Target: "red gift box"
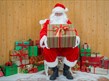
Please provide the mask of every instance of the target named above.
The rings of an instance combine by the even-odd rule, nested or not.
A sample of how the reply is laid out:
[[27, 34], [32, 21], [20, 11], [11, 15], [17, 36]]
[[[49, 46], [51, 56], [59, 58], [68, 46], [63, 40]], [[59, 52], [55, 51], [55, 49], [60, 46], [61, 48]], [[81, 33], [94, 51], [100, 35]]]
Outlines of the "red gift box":
[[109, 60], [105, 60], [104, 63], [104, 67], [105, 69], [109, 69]]
[[39, 44], [40, 40], [36, 40], [35, 43], [35, 45], [38, 45], [36, 46], [41, 45]]
[[77, 62], [75, 66], [73, 67], [72, 68], [73, 71], [79, 71], [80, 69], [80, 62]]
[[109, 69], [109, 59], [104, 60], [103, 58], [102, 63], [102, 67], [105, 69]]
[[92, 66], [94, 66], [97, 67], [95, 66], [101, 67], [102, 63], [101, 61], [103, 57], [89, 57], [83, 56], [82, 58], [81, 56], [82, 63], [80, 64], [84, 65], [86, 63]]
[[31, 68], [33, 69], [29, 70], [29, 73], [34, 73], [38, 72], [38, 69], [36, 68]]

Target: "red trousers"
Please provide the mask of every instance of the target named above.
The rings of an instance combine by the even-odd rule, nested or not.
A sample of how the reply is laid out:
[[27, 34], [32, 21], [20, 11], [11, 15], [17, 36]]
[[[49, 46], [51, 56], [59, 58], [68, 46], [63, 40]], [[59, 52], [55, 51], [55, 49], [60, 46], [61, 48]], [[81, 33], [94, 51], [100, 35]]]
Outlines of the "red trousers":
[[64, 57], [64, 61], [63, 62], [70, 67], [73, 67], [76, 63], [79, 55], [79, 51], [78, 47], [74, 47], [76, 48], [49, 48], [51, 49], [44, 48], [43, 52], [44, 50], [44, 55], [45, 61], [48, 65], [49, 67], [53, 67], [57, 66], [58, 63], [57, 56], [63, 56]]

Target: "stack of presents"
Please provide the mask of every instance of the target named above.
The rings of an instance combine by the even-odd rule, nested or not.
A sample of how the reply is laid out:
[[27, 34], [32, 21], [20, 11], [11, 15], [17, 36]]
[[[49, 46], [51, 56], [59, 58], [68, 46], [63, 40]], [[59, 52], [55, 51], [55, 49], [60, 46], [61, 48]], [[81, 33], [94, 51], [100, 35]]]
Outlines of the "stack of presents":
[[34, 73], [44, 70], [44, 62], [43, 51], [41, 50], [43, 50], [39, 45], [39, 41], [37, 41], [39, 40], [35, 41], [35, 45], [34, 42], [30, 39], [26, 41], [16, 41], [15, 44], [14, 49], [9, 52], [10, 61], [5, 63], [5, 64], [0, 66], [0, 76], [7, 76], [19, 73]]
[[[17, 41], [15, 42], [15, 46], [14, 50], [11, 50], [9, 54], [10, 58], [10, 62], [8, 62], [4, 65], [0, 66], [0, 76], [4, 76], [2, 75], [8, 76], [13, 74], [22, 73], [35, 73], [39, 71], [44, 70], [44, 61], [43, 52], [40, 46], [39, 45], [39, 41], [37, 41], [36, 40], [35, 45], [32, 40], [27, 40], [29, 41]], [[79, 71], [77, 70], [84, 72], [96, 73], [101, 74], [106, 74], [108, 73], [109, 65], [109, 59], [101, 55], [100, 53], [96, 52], [92, 52], [91, 49], [87, 43], [85, 43], [81, 46], [79, 46], [80, 50], [80, 56], [78, 61], [76, 65], [71, 69], [74, 71]], [[48, 25], [47, 32], [47, 39], [48, 47], [51, 48], [62, 48], [73, 47], [75, 46], [76, 32], [76, 31], [73, 25], [71, 24], [68, 25], [62, 24], [58, 25]], [[60, 63], [61, 65], [61, 60]]]
[[71, 68], [75, 71], [79, 71], [77, 70], [84, 72], [92, 73], [97, 74], [108, 74], [109, 72], [108, 73], [109, 67], [109, 58], [108, 58], [104, 56], [98, 52], [91, 52], [91, 49], [87, 43], [84, 43], [80, 48], [80, 58], [78, 60], [77, 65], [76, 63], [75, 67]]

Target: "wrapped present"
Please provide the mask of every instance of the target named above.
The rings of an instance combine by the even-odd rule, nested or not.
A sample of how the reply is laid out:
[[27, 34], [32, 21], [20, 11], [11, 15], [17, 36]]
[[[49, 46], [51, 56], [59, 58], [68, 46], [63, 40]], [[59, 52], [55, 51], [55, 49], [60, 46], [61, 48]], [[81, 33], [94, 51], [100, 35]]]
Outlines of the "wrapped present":
[[39, 54], [36, 58], [37, 62], [36, 60], [36, 65], [39, 65], [44, 64], [44, 57], [42, 53], [40, 56]]
[[22, 66], [24, 67], [18, 67], [18, 73], [28, 73], [28, 68], [27, 70], [26, 66]]
[[88, 57], [84, 56], [82, 57], [81, 58], [81, 65], [83, 65], [87, 63], [89, 65], [97, 67], [97, 66], [100, 67], [101, 67], [102, 64], [101, 59], [102, 61], [103, 57]]
[[35, 64], [35, 56], [34, 58], [33, 56], [29, 58], [29, 64]]
[[18, 67], [18, 72], [21, 73], [34, 73], [38, 72], [38, 71], [37, 67], [35, 67], [31, 64], [29, 64], [23, 67]]
[[80, 55], [83, 56], [91, 56], [91, 49], [89, 48], [85, 49], [81, 48], [80, 51]]
[[6, 66], [8, 65], [2, 66], [3, 71], [5, 76], [14, 75], [12, 74], [17, 74], [17, 65], [15, 64], [11, 64], [13, 65], [10, 65]]
[[11, 50], [13, 51], [10, 51], [9, 55], [10, 53], [10, 60], [13, 61], [19, 60], [19, 58], [20, 57], [16, 56], [16, 52], [17, 53], [19, 52], [15, 50]]
[[4, 76], [1, 65], [0, 68], [0, 77]]
[[29, 64], [23, 67], [18, 67], [18, 73], [34, 73], [38, 72], [37, 66], [36, 68], [33, 64]]
[[35, 45], [39, 46], [40, 44], [39, 45], [40, 40], [36, 40], [35, 43]]
[[47, 28], [47, 43], [49, 48], [61, 48], [74, 47], [75, 45], [76, 36], [74, 30], [75, 32], [73, 25], [71, 24], [67, 25], [69, 24], [59, 24], [61, 25], [58, 24], [56, 25], [49, 25]]
[[40, 55], [39, 55], [35, 57], [33, 56], [34, 57], [30, 57], [29, 62], [31, 64], [36, 64], [37, 65], [44, 64], [44, 58], [42, 54]]
[[28, 45], [29, 47], [31, 43], [29, 39], [28, 41], [16, 41], [15, 44], [15, 49], [13, 50], [23, 50], [21, 49], [25, 50], [28, 50]]
[[91, 57], [99, 57], [104, 56], [99, 53], [93, 52], [92, 54], [91, 52]]
[[39, 72], [40, 71], [44, 70], [44, 64], [39, 65], [37, 67]]
[[77, 62], [75, 66], [73, 67], [72, 68], [73, 71], [79, 71], [80, 69], [80, 62]]
[[91, 73], [98, 74], [105, 74], [103, 75], [108, 74], [108, 69], [106, 69], [98, 67], [91, 67], [90, 70]]
[[30, 57], [33, 56], [37, 56], [38, 54], [38, 47], [36, 46], [29, 46], [28, 53], [28, 54]]
[[88, 72], [89, 73], [90, 72], [90, 68], [85, 65], [84, 65], [82, 66], [81, 67], [81, 71], [84, 72]]
[[33, 69], [29, 70], [29, 73], [34, 73], [38, 72], [38, 69], [36, 68], [31, 68]]
[[24, 65], [29, 64], [29, 58], [26, 50], [21, 50], [19, 51], [14, 51], [14, 53], [10, 54], [11, 61], [17, 65], [20, 66]]
[[16, 41], [15, 44], [17, 46], [21, 45], [19, 44], [29, 45], [31, 43], [28, 41], [23, 41], [25, 42], [20, 41]]
[[109, 59], [102, 59], [102, 68], [107, 69], [109, 69]]
[[27, 70], [28, 68], [28, 73], [34, 73], [38, 72], [38, 69], [35, 65], [29, 64], [30, 65], [26, 65]]
[[20, 46], [15, 46], [15, 50], [22, 50], [22, 47]]
[[28, 64], [22, 67], [18, 67], [18, 73], [29, 73], [29, 72], [33, 67], [33, 65], [32, 64]]
[[82, 48], [80, 48], [80, 56], [91, 56], [91, 49], [88, 44], [89, 43], [84, 43]]
[[24, 67], [26, 67], [28, 71], [32, 69], [33, 68], [33, 64], [29, 64]]

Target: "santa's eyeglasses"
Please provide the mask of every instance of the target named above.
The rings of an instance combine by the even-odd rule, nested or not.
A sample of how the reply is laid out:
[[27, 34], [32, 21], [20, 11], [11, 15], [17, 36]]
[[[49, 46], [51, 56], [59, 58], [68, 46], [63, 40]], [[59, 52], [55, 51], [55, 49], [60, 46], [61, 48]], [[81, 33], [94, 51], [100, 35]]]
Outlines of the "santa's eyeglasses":
[[63, 15], [63, 13], [59, 13], [57, 12], [56, 11], [55, 16], [59, 16]]

